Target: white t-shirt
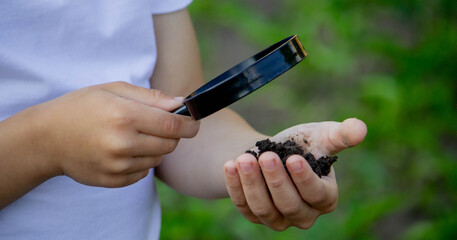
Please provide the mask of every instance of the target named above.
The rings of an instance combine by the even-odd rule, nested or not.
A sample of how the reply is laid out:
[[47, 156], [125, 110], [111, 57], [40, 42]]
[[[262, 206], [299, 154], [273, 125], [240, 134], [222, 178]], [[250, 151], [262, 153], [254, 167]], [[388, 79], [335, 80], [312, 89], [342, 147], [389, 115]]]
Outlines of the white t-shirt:
[[[50, 100], [69, 92], [86, 86], [115, 81], [125, 81], [143, 87], [149, 87], [149, 82], [156, 60], [156, 48], [152, 18], [153, 14], [172, 12], [186, 7], [192, 0], [138, 0], [134, 1], [110, 0], [4, 0], [0, 2], [0, 121], [30, 106]], [[84, 186], [65, 176], [50, 179], [5, 208], [0, 211], [0, 239], [123, 239], [158, 239], [160, 224], [160, 208], [154, 184], [153, 170], [148, 177], [128, 187], [112, 189]]]

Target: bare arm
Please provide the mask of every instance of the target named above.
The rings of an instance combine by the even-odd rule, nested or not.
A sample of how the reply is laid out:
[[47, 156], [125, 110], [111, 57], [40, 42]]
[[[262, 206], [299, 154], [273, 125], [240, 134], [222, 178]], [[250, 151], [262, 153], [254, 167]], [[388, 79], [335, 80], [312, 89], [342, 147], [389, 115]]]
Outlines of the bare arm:
[[203, 198], [215, 198], [228, 197], [225, 185], [224, 174], [224, 163], [230, 159], [234, 159], [241, 153], [252, 147], [257, 140], [267, 137], [256, 132], [240, 117], [232, 111], [228, 110], [224, 110], [201, 121], [201, 129], [195, 138], [191, 139], [182, 139], [175, 151], [165, 156], [163, 162], [158, 168], [158, 176], [164, 181], [178, 191], [188, 195]]
[[[224, 197], [228, 196], [223, 175], [223, 165], [227, 160], [232, 159], [250, 147], [256, 140], [264, 136], [254, 130], [240, 117], [234, 112], [227, 108], [201, 121], [201, 128], [196, 138], [186, 140], [182, 139], [173, 153], [166, 155], [163, 162], [157, 169], [158, 177], [177, 190], [188, 195], [206, 198]], [[204, 83], [198, 45], [190, 18], [186, 9], [174, 13], [154, 16], [154, 21], [158, 50], [158, 60], [151, 82], [152, 88], [159, 89], [167, 94], [177, 96], [186, 96], [199, 87]]]

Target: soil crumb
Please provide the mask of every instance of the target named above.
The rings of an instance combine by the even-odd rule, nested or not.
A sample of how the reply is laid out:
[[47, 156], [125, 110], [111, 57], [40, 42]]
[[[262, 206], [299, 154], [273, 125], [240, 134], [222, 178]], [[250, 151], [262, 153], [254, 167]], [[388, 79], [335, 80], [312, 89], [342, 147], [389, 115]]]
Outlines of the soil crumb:
[[272, 142], [268, 139], [267, 139], [256, 142], [256, 146], [258, 149], [258, 153], [251, 150], [247, 150], [246, 153], [249, 153], [253, 155], [257, 158], [264, 152], [268, 151], [272, 151], [278, 154], [285, 168], [286, 161], [289, 156], [297, 154], [303, 156], [307, 161], [313, 170], [319, 177], [328, 175], [330, 171], [330, 168], [335, 161], [336, 163], [338, 156], [324, 156], [316, 160], [313, 154], [304, 151], [301, 147], [297, 145], [295, 141], [289, 140], [285, 142], [281, 143]]

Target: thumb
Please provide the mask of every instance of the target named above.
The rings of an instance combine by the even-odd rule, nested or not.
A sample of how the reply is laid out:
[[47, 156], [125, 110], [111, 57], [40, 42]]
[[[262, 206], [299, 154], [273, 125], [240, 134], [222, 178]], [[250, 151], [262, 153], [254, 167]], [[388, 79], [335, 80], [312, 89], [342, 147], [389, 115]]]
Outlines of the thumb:
[[157, 89], [152, 89], [140, 87], [124, 82], [114, 82], [110, 83], [101, 85], [103, 89], [115, 94], [126, 99], [132, 100], [153, 107], [159, 108], [166, 111], [171, 111], [177, 108], [182, 105], [183, 97], [173, 97], [168, 95]]
[[350, 118], [345, 120], [339, 124], [332, 125], [328, 132], [328, 139], [331, 143], [328, 149], [330, 153], [335, 154], [346, 148], [353, 147], [361, 143], [364, 139], [367, 133], [367, 128], [366, 124], [362, 121], [358, 119], [354, 118]]

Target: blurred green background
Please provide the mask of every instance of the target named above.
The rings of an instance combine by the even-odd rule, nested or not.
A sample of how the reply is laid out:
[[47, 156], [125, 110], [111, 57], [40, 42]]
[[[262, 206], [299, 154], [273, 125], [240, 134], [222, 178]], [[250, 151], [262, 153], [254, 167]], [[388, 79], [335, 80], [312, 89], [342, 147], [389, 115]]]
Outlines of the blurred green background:
[[195, 0], [190, 7], [200, 44], [205, 73], [208, 80], [262, 49], [292, 34], [298, 34], [309, 55], [304, 62], [257, 92], [232, 106], [258, 130], [271, 135], [285, 128], [300, 123], [331, 120], [340, 121], [354, 116], [365, 121], [368, 127], [367, 139], [358, 147], [339, 154], [339, 160], [335, 165], [339, 187], [339, 206], [334, 212], [320, 217], [310, 230], [291, 228], [283, 232], [275, 232], [260, 225], [251, 224], [238, 213], [229, 199], [213, 201], [195, 199], [178, 194], [161, 183], [158, 184], [163, 210], [162, 239], [422, 239], [457, 239], [457, 4], [456, 0], [282, 0], [230, 0], [225, 1]]

